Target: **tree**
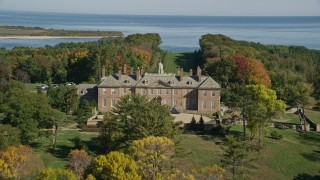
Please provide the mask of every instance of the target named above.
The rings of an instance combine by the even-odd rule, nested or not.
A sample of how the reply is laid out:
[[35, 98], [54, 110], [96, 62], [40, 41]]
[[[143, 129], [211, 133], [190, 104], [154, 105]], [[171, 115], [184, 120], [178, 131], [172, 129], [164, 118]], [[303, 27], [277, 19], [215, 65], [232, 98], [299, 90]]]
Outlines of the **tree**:
[[4, 125], [0, 124], [0, 151], [2, 150], [6, 150], [8, 147], [13, 146], [19, 145], [21, 142], [20, 136], [20, 132], [18, 128], [13, 127], [10, 125]]
[[67, 164], [68, 169], [69, 169], [73, 172], [74, 172], [77, 178], [77, 179], [81, 179], [84, 173], [84, 172], [90, 164], [91, 160], [91, 157], [83, 150], [79, 150], [75, 149], [77, 150], [71, 150], [71, 152], [69, 154], [69, 160]]
[[49, 104], [47, 99], [44, 95], [38, 94], [31, 92], [25, 90], [21, 84], [13, 81], [11, 81], [4, 89], [3, 93], [0, 93], [0, 114], [4, 114], [2, 118], [0, 118], [0, 122], [4, 124], [9, 124], [19, 129], [21, 133], [21, 139], [22, 143], [27, 143], [39, 136], [40, 128], [44, 128], [51, 114], [52, 109]]
[[45, 122], [47, 127], [50, 127], [54, 129], [52, 131], [53, 133], [52, 141], [53, 151], [57, 150], [56, 149], [57, 139], [59, 127], [60, 127], [65, 124], [66, 124], [71, 121], [70, 117], [68, 117], [62, 112], [61, 112], [58, 110], [53, 109], [51, 112], [51, 115], [47, 121]]
[[269, 89], [262, 85], [247, 85], [249, 86], [245, 86], [245, 91], [247, 95], [246, 98], [247, 98], [247, 102], [243, 113], [247, 119], [248, 123], [248, 127], [251, 131], [251, 138], [252, 140], [255, 134], [259, 129], [259, 144], [261, 141], [262, 131], [265, 126], [267, 125], [271, 118], [272, 117], [276, 115], [277, 113], [281, 113], [285, 111], [285, 105], [281, 100], [277, 100], [276, 92], [273, 90]]
[[76, 180], [76, 175], [71, 172], [72, 171], [61, 169], [57, 169], [50, 168], [43, 170], [37, 178], [39, 180]]
[[195, 131], [197, 128], [196, 120], [194, 116], [193, 116], [190, 122], [189, 130]]
[[224, 153], [223, 152], [223, 157], [222, 162], [226, 168], [230, 171], [232, 175], [232, 179], [238, 179], [242, 177], [242, 179], [245, 172], [244, 165], [248, 163], [250, 160], [249, 153], [249, 147], [247, 143], [248, 142], [238, 142], [232, 135], [228, 135], [224, 144], [225, 145], [221, 147]]
[[173, 118], [170, 114], [169, 108], [166, 106], [164, 106], [153, 100], [149, 101], [146, 97], [139, 95], [132, 94], [130, 95], [124, 96], [119, 100], [111, 114], [106, 114], [103, 127], [100, 134], [100, 141], [102, 145], [104, 145], [107, 151], [116, 150], [126, 148], [130, 145], [133, 140], [141, 139], [148, 136], [159, 136], [172, 137], [175, 132]]
[[100, 155], [93, 159], [91, 165], [92, 175], [97, 178], [100, 179], [111, 179], [124, 180], [126, 179], [137, 180], [141, 179], [137, 172], [137, 167], [136, 162], [129, 157], [122, 153], [121, 152], [113, 151], [106, 155]]
[[32, 173], [35, 167], [35, 165], [33, 161], [33, 152], [32, 148], [25, 146], [21, 145], [17, 147], [12, 146], [8, 148], [6, 151], [0, 151], [0, 178], [5, 178], [3, 179], [12, 178], [17, 178], [15, 179], [25, 178], [30, 174]]
[[67, 114], [72, 114], [77, 108], [79, 103], [79, 99], [77, 94], [77, 90], [75, 87], [71, 86], [61, 86], [63, 87], [53, 88], [49, 88], [47, 93], [50, 103], [51, 104], [53, 108], [58, 109], [63, 112]]
[[171, 161], [172, 156], [173, 158], [174, 152], [174, 142], [166, 137], [158, 137], [150, 136], [139, 140], [133, 141], [131, 148], [131, 152], [138, 165], [139, 169], [141, 173], [140, 173], [143, 179], [160, 179], [164, 177], [170, 167]]
[[198, 130], [200, 131], [204, 131], [204, 126], [205, 126], [204, 124], [204, 120], [202, 116], [201, 114], [201, 116], [197, 125], [198, 125]]

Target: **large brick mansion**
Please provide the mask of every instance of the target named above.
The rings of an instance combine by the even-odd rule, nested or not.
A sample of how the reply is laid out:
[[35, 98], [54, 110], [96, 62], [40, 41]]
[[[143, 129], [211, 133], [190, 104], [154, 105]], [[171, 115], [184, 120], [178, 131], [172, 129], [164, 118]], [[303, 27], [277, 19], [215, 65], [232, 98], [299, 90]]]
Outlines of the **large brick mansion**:
[[125, 67], [117, 73], [106, 77], [104, 67], [102, 70], [102, 83], [98, 85], [98, 111], [105, 112], [111, 110], [120, 98], [125, 95], [132, 93], [146, 95], [149, 99], [153, 99], [158, 101], [162, 104], [170, 107], [174, 107], [178, 110], [183, 112], [188, 110], [197, 111], [201, 113], [212, 113], [220, 110], [220, 85], [214, 80], [210, 76], [202, 76], [200, 67], [198, 67], [195, 76], [191, 69], [189, 75], [184, 75], [182, 68], [178, 69], [178, 75], [164, 73], [163, 68], [163, 64], [160, 62], [158, 66], [158, 73], [153, 74], [144, 72], [144, 69], [138, 69], [134, 75], [132, 67], [129, 72], [126, 67]]

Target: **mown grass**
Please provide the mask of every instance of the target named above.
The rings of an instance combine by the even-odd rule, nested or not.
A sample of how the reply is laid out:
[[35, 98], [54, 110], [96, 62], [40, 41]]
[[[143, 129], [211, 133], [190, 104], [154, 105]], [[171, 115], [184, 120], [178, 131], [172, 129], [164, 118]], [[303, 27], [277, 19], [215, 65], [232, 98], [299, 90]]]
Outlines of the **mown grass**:
[[164, 71], [167, 73], [172, 73], [177, 74], [178, 72], [178, 68], [182, 67], [184, 70], [184, 74], [189, 74], [189, 70], [191, 69], [195, 69], [196, 67], [196, 58], [194, 57], [194, 53], [174, 53], [168, 52], [163, 63], [164, 67]]
[[[304, 173], [313, 176], [319, 174], [320, 166], [319, 167], [320, 159], [320, 134], [315, 132], [301, 133], [288, 129], [281, 130], [273, 128], [268, 128], [267, 131], [276, 131], [280, 133], [285, 137], [281, 140], [276, 140], [272, 139], [267, 136], [263, 138], [263, 148], [259, 153], [257, 159], [252, 163], [249, 178], [252, 179], [271, 179], [292, 179]], [[186, 157], [193, 167], [198, 168], [216, 164], [220, 165], [223, 153], [219, 144], [216, 143], [223, 140], [217, 137], [207, 136], [200, 136], [192, 134], [180, 134], [176, 139], [179, 143], [178, 145], [190, 153]], [[233, 126], [230, 132], [238, 136], [241, 136], [242, 128], [241, 126]]]
[[33, 92], [37, 92], [37, 86], [42, 84], [40, 83], [25, 83], [24, 85], [26, 89], [27, 90]]
[[315, 122], [315, 123], [320, 124], [320, 111], [316, 111], [307, 109], [305, 109], [305, 114]]
[[85, 143], [90, 141], [97, 136], [96, 134], [92, 134], [82, 133], [75, 130], [62, 130], [58, 132], [57, 145], [57, 147], [55, 152], [52, 151], [52, 136], [46, 137], [41, 137], [32, 142], [31, 146], [33, 147], [35, 151], [43, 162], [46, 168], [52, 167], [53, 168], [64, 168], [66, 163], [68, 160], [68, 155], [71, 150], [75, 148], [75, 143], [76, 138], [79, 138]]

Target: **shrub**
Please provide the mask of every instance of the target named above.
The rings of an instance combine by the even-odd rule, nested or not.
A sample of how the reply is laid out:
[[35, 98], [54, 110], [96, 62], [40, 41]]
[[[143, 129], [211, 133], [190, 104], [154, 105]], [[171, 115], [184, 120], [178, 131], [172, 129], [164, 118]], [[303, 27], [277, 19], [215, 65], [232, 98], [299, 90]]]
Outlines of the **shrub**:
[[271, 138], [273, 139], [277, 139], [278, 140], [283, 139], [283, 135], [279, 133], [276, 131], [272, 131], [270, 134]]

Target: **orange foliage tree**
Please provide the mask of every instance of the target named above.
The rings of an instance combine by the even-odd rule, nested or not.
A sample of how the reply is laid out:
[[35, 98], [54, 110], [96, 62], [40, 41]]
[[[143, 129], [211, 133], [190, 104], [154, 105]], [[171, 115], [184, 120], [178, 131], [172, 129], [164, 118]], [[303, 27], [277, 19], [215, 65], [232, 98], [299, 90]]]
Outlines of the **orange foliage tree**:
[[82, 179], [81, 178], [84, 173], [84, 172], [89, 165], [91, 161], [91, 157], [83, 150], [79, 150], [75, 149], [77, 150], [71, 150], [71, 152], [69, 154], [69, 161], [67, 165], [69, 169], [75, 173], [78, 179]]

